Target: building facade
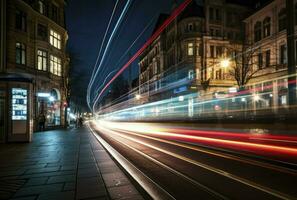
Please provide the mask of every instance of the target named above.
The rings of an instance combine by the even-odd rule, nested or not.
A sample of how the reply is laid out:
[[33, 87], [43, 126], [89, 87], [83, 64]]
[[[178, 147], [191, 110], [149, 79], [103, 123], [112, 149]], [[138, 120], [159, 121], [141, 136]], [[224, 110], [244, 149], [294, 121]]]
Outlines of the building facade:
[[[234, 81], [226, 68], [222, 67], [221, 63], [230, 56], [235, 49], [240, 49], [242, 45], [243, 26], [242, 21], [247, 15], [250, 10], [248, 6], [241, 5], [227, 0], [220, 0], [214, 1], [206, 0], [203, 5], [199, 5], [194, 1], [190, 4], [176, 20], [169, 25], [163, 33], [144, 51], [140, 57], [139, 68], [140, 73], [139, 78], [140, 91], [139, 92], [142, 97], [142, 103], [158, 99], [168, 98], [185, 94], [189, 92], [197, 91], [199, 94], [208, 93], [216, 93], [234, 85]], [[161, 15], [156, 26], [158, 27], [167, 16]], [[230, 65], [235, 64], [230, 61]]]
[[[5, 111], [1, 110], [7, 120], [6, 125], [6, 131], [7, 133], [12, 125], [9, 121], [23, 121], [12, 118], [22, 118], [21, 114], [29, 116], [23, 117], [30, 121], [29, 125], [34, 131], [38, 130], [38, 124], [40, 121], [40, 116], [45, 116], [46, 120], [45, 126], [49, 127], [63, 126], [65, 121], [64, 118], [67, 90], [68, 74], [68, 66], [69, 60], [65, 51], [68, 38], [67, 30], [65, 26], [64, 9], [66, 2], [63, 0], [3, 0], [1, 7], [1, 15], [1, 92], [6, 96], [3, 101]], [[13, 93], [13, 87], [20, 88], [22, 82], [27, 82], [31, 89], [26, 92], [33, 95], [26, 100], [11, 100]], [[21, 103], [28, 104], [28, 110], [22, 111], [17, 109], [23, 105], [15, 105], [15, 103]], [[19, 86], [11, 86], [15, 83], [20, 84]]]
[[[264, 104], [268, 107], [274, 106], [276, 107], [288, 105], [288, 70], [287, 65], [288, 61], [287, 56], [287, 21], [286, 0], [274, 0], [264, 6], [258, 8], [258, 10], [244, 20], [246, 28], [245, 35], [246, 41], [249, 45], [249, 48], [258, 49], [255, 53], [254, 59], [257, 64], [252, 67], [255, 73], [250, 81], [251, 87], [260, 88], [259, 93], [271, 93], [271, 95], [263, 95]], [[297, 24], [297, 1], [294, 1], [295, 9], [295, 27]], [[294, 35], [295, 41], [295, 47], [297, 47], [297, 31]]]

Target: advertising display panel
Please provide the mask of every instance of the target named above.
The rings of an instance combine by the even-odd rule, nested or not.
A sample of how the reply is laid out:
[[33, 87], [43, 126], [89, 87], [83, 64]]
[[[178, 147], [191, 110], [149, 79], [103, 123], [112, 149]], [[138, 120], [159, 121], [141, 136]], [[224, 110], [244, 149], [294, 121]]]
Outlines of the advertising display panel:
[[27, 120], [27, 91], [26, 89], [18, 88], [12, 88], [12, 120]]

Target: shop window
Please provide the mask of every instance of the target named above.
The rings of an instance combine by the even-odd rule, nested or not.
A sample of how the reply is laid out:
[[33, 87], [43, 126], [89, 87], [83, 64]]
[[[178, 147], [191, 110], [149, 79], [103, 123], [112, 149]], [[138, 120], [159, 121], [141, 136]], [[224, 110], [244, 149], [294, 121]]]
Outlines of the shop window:
[[16, 29], [26, 32], [27, 30], [27, 17], [26, 13], [23, 12], [19, 10], [16, 10], [15, 21], [15, 25]]
[[25, 44], [17, 42], [16, 45], [16, 63], [19, 64], [25, 65], [26, 63], [26, 48]]
[[50, 58], [50, 72], [55, 75], [60, 76], [62, 75], [62, 72], [61, 59], [55, 56], [51, 55]]
[[194, 79], [195, 76], [194, 71], [195, 70], [189, 70], [188, 73], [188, 77], [190, 80]]
[[50, 44], [55, 47], [59, 49], [61, 49], [61, 35], [56, 32], [52, 30], [50, 30]]
[[48, 60], [47, 52], [42, 50], [38, 50], [37, 53], [37, 64], [38, 70], [47, 71], [47, 58]]

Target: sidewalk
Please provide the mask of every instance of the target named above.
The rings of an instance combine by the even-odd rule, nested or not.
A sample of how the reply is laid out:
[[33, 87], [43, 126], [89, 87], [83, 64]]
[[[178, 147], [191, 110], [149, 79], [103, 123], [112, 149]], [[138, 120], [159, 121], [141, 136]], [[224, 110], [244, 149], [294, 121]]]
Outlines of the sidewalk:
[[59, 130], [35, 133], [32, 143], [8, 144], [0, 144], [0, 199], [38, 200], [51, 199], [57, 200], [62, 199], [139, 199], [143, 199], [139, 193], [131, 183], [124, 173], [118, 167], [88, 129], [86, 128], [80, 128], [69, 130]]

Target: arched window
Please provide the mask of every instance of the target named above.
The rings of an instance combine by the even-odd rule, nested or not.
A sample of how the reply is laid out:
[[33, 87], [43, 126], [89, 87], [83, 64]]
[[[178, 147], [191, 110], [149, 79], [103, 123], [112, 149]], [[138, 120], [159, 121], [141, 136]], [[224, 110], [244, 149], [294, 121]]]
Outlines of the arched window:
[[258, 21], [254, 26], [254, 41], [256, 42], [261, 40], [262, 36], [262, 29], [261, 25], [262, 26], [260, 21]]
[[263, 36], [264, 38], [270, 36], [271, 34], [271, 19], [270, 17], [266, 17], [263, 21]]
[[278, 27], [279, 31], [281, 31], [285, 29], [286, 29], [287, 22], [286, 21], [286, 8], [282, 8], [278, 15]]

